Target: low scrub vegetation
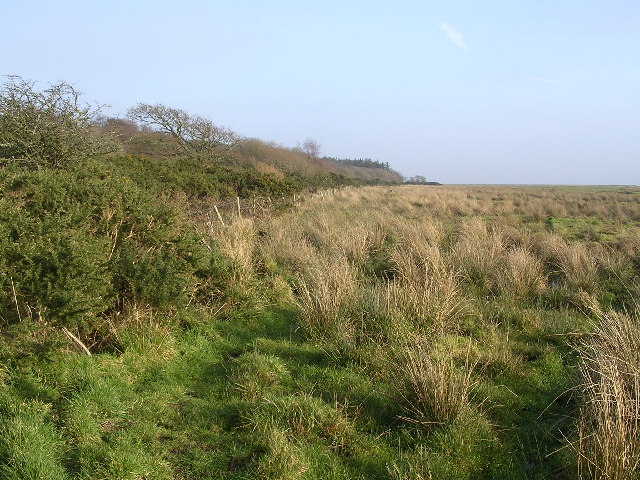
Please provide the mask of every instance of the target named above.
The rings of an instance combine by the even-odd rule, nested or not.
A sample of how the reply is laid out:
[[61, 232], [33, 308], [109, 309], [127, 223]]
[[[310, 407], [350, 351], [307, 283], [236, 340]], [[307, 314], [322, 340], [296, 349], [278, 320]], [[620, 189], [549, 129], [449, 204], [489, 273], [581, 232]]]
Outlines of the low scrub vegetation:
[[8, 325], [24, 320], [58, 323], [70, 328], [83, 327], [87, 321], [89, 327], [96, 317], [121, 311], [125, 304], [142, 304], [160, 308], [175, 308], [185, 305], [213, 288], [219, 273], [215, 248], [202, 242], [182, 211], [171, 201], [160, 201], [125, 178], [86, 168], [32, 171], [7, 167], [0, 171], [0, 187], [5, 195], [0, 199], [2, 264], [0, 279], [2, 290], [11, 293], [3, 297], [1, 317]]

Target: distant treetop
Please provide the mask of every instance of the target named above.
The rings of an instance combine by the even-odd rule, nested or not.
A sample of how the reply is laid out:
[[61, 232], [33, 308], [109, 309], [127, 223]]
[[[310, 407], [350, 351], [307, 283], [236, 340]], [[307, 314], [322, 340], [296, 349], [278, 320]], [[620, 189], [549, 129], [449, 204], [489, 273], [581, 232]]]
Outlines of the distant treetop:
[[377, 168], [386, 170], [390, 171], [391, 170], [390, 166], [388, 162], [381, 162], [377, 160], [373, 160], [368, 158], [354, 159], [341, 159], [330, 157], [322, 157], [326, 160], [331, 160], [340, 163], [362, 167], [369, 168]]
[[403, 183], [405, 184], [422, 185], [442, 185], [438, 182], [432, 181], [427, 181], [425, 177], [420, 175], [414, 175], [416, 176], [409, 177], [405, 179]]

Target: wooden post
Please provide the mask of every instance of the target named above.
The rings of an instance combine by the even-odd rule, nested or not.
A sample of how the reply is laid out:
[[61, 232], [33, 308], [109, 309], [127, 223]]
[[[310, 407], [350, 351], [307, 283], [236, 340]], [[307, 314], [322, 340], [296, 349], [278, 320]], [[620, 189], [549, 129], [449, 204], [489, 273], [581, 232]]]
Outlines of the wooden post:
[[78, 338], [69, 331], [66, 327], [62, 327], [62, 330], [69, 339], [84, 353], [89, 356], [91, 356], [92, 355], [90, 351], [84, 343]]
[[252, 206], [253, 214], [254, 219], [256, 215], [256, 197], [254, 193], [253, 198]]
[[223, 219], [218, 209], [217, 205], [214, 205], [214, 208], [216, 213], [218, 217], [218, 218], [223, 226], [225, 226]]
[[13, 281], [11, 277], [11, 282], [13, 294], [14, 301], [16, 308], [19, 321], [22, 322], [22, 320], [19, 307], [18, 304], [15, 286]]
[[237, 203], [237, 207], [238, 217], [241, 218], [241, 214], [240, 199], [238, 195], [236, 199]]

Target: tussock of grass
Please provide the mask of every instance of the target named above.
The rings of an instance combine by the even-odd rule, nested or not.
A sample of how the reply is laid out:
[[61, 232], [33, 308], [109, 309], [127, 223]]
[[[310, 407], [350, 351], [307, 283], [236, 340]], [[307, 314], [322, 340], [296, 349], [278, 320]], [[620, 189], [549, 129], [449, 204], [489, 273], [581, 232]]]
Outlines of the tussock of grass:
[[581, 352], [584, 403], [581, 407], [578, 428], [578, 439], [575, 445], [578, 457], [578, 468], [580, 479], [611, 479], [622, 480], [638, 478], [640, 470], [640, 329], [637, 314], [597, 311], [599, 324], [591, 341], [584, 346]]
[[304, 437], [324, 440], [330, 449], [342, 449], [348, 444], [352, 426], [345, 407], [338, 403], [331, 405], [312, 395], [303, 393], [285, 396], [265, 397], [260, 403], [257, 408], [250, 413], [246, 420], [246, 427], [252, 430], [267, 433], [274, 427], [281, 429], [294, 439], [300, 440]]
[[506, 295], [511, 297], [515, 300], [519, 300], [524, 301], [529, 300], [543, 293], [546, 288], [546, 276], [543, 269], [543, 265], [542, 261], [528, 250], [522, 247], [518, 247], [507, 252], [505, 258], [504, 274], [498, 277], [498, 284], [501, 291]]
[[260, 461], [257, 470], [259, 478], [279, 480], [296, 480], [304, 477], [309, 468], [302, 448], [293, 441], [287, 432], [273, 428], [264, 434], [267, 452]]
[[399, 316], [408, 319], [422, 330], [440, 333], [456, 329], [459, 318], [463, 316], [467, 310], [467, 301], [463, 294], [458, 275], [446, 266], [443, 262], [438, 249], [433, 249], [430, 256], [416, 262], [414, 258], [401, 250], [395, 250], [392, 255], [398, 271], [397, 280], [388, 283], [386, 294], [388, 317], [393, 318]]
[[495, 290], [499, 272], [499, 267], [504, 249], [502, 236], [498, 232], [489, 231], [485, 221], [478, 217], [474, 217], [463, 223], [456, 242], [453, 246], [450, 255], [451, 263], [460, 269], [469, 283], [478, 287], [485, 293], [489, 293]]
[[318, 262], [315, 269], [308, 271], [305, 276], [301, 276], [298, 282], [298, 286], [303, 325], [310, 335], [319, 338], [328, 338], [340, 344], [347, 345], [353, 342], [354, 316], [354, 306], [357, 302], [359, 287], [359, 283], [355, 272], [346, 258], [338, 257]]
[[216, 238], [221, 252], [236, 262], [233, 272], [233, 280], [237, 287], [247, 287], [248, 283], [252, 276], [254, 267], [255, 229], [253, 220], [248, 218], [236, 218], [230, 225], [220, 230]]
[[572, 287], [578, 289], [582, 289], [586, 291], [593, 292], [594, 287], [597, 283], [597, 260], [587, 246], [581, 243], [572, 243], [566, 245], [562, 250], [560, 257], [560, 268], [567, 282]]
[[469, 363], [469, 358], [462, 367], [457, 367], [452, 358], [436, 354], [429, 342], [420, 338], [416, 338], [407, 342], [394, 353], [395, 370], [402, 372], [397, 378], [399, 392], [405, 403], [409, 420], [424, 424], [451, 424], [460, 418], [466, 410], [471, 409], [471, 397], [475, 384], [473, 377], [473, 372], [475, 365]]
[[286, 366], [279, 357], [261, 354], [257, 352], [249, 352], [242, 355], [236, 359], [236, 363], [232, 377], [230, 379], [244, 398], [253, 401], [263, 397], [267, 394], [277, 391], [281, 386], [281, 382], [288, 380], [289, 374]]

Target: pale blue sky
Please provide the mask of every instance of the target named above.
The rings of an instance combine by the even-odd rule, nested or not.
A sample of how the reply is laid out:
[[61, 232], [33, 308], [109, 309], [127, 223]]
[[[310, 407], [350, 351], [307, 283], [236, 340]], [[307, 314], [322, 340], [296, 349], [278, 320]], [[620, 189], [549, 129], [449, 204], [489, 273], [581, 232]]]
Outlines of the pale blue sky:
[[568, 0], [310, 1], [300, 0], [242, 1], [72, 1], [0, 0], [0, 74], [16, 74], [39, 81], [66, 80], [76, 85], [88, 99], [110, 104], [110, 114], [122, 114], [137, 102], [162, 103], [205, 116], [242, 134], [293, 146], [310, 136], [321, 144], [321, 154], [340, 157], [367, 157], [387, 161], [404, 175], [419, 174], [446, 183], [519, 183], [640, 184], [640, 3], [636, 0]]

